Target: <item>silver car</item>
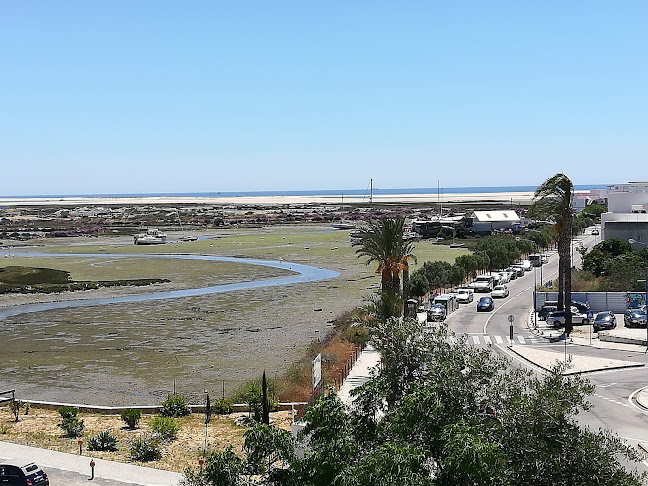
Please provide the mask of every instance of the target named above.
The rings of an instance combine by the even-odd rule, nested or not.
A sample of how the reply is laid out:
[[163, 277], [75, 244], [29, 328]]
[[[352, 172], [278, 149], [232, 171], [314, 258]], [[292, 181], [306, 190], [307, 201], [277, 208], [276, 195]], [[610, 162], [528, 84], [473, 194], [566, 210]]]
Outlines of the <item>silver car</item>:
[[443, 321], [446, 317], [447, 312], [445, 306], [441, 304], [433, 304], [427, 312], [427, 321]]

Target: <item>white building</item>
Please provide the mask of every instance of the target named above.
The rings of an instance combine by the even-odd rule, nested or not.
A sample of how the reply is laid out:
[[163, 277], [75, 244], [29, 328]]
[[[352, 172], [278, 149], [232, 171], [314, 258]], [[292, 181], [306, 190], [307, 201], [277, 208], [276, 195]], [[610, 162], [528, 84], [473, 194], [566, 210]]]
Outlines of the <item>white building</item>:
[[608, 186], [607, 192], [608, 212], [601, 214], [601, 233], [602, 239], [618, 238], [624, 242], [631, 238], [648, 243], [648, 216], [647, 212], [648, 204], [648, 182], [630, 182], [626, 184], [616, 184]]
[[490, 234], [494, 231], [513, 232], [517, 233], [520, 229], [521, 225], [521, 221], [519, 215], [513, 210], [498, 210], [494, 211], [474, 211], [471, 216], [473, 230], [478, 234]]

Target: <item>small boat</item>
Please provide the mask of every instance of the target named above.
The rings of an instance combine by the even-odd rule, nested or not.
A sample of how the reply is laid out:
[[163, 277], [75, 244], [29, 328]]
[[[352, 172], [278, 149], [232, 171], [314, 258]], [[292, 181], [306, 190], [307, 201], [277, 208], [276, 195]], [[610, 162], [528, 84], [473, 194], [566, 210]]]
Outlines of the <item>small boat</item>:
[[349, 230], [352, 229], [356, 228], [356, 224], [354, 222], [345, 220], [341, 220], [337, 222], [335, 222], [335, 221], [331, 223], [331, 227], [335, 229]]
[[193, 235], [185, 235], [181, 237], [180, 236], [179, 241], [185, 242], [196, 241], [198, 240], [198, 237]]
[[134, 235], [134, 244], [137, 245], [165, 244], [166, 242], [167, 234], [162, 232], [155, 228], [149, 228], [145, 233], [141, 233]]
[[188, 235], [184, 234], [184, 228], [183, 228], [179, 213], [176, 209], [175, 212], [177, 216], [183, 235], [183, 236], [178, 239], [178, 241], [182, 242], [186, 242], [197, 241], [199, 237], [192, 235]]

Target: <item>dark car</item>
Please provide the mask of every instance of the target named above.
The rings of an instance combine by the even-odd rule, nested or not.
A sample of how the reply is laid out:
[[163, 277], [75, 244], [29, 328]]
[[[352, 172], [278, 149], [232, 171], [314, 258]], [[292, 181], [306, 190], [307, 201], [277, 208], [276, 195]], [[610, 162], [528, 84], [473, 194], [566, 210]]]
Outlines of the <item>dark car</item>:
[[492, 298], [490, 297], [481, 297], [477, 304], [477, 311], [492, 311], [494, 308], [494, 302]]
[[4, 485], [37, 486], [49, 486], [49, 481], [46, 473], [38, 466], [34, 462], [17, 461], [15, 462], [7, 462], [0, 465], [0, 484]]
[[602, 311], [597, 314], [594, 320], [593, 327], [594, 332], [598, 332], [602, 330], [611, 329], [616, 328], [616, 318], [614, 313], [610, 311]]
[[572, 306], [577, 308], [579, 312], [585, 314], [590, 310], [590, 306], [588, 302], [584, 302], [580, 301], [572, 300], [571, 304]]
[[645, 312], [639, 309], [628, 309], [624, 315], [624, 325], [627, 327], [637, 327], [642, 328], [646, 327], [647, 317]]

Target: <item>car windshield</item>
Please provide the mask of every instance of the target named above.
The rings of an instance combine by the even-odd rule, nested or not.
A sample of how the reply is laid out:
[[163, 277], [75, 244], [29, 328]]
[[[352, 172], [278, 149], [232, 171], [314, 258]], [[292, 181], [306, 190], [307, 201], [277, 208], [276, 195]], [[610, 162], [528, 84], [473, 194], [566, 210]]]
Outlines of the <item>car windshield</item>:
[[603, 320], [607, 320], [612, 318], [611, 313], [607, 312], [603, 312], [605, 313], [599, 313], [596, 317], [596, 321]]

